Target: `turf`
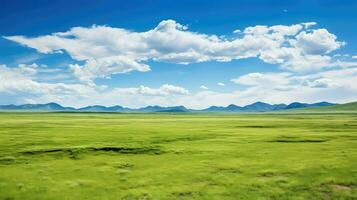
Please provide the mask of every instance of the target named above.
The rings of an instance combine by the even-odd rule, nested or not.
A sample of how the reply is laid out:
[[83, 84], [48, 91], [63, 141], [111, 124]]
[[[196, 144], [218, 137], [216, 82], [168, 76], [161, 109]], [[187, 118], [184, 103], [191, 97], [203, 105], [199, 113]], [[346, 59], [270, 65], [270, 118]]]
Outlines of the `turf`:
[[357, 199], [357, 114], [196, 114], [111, 114], [79, 113], [0, 113], [0, 199]]

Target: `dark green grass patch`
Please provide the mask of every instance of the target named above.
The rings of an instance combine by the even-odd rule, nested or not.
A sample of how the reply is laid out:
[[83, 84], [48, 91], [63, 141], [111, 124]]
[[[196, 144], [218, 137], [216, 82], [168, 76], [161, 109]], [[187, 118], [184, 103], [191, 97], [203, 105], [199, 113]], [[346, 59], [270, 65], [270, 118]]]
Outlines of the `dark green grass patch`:
[[65, 148], [45, 149], [33, 150], [20, 152], [21, 154], [28, 155], [35, 155], [53, 153], [59, 152], [72, 154], [75, 153], [86, 153], [90, 151], [101, 152], [110, 152], [122, 154], [160, 154], [164, 153], [163, 151], [158, 148], [144, 147], [132, 148], [134, 147], [119, 147], [107, 146], [105, 147], [85, 147], [69, 148]]
[[325, 139], [302, 139], [294, 138], [290, 139], [284, 138], [286, 139], [277, 139], [269, 141], [270, 142], [288, 143], [319, 143], [326, 142], [329, 140]]

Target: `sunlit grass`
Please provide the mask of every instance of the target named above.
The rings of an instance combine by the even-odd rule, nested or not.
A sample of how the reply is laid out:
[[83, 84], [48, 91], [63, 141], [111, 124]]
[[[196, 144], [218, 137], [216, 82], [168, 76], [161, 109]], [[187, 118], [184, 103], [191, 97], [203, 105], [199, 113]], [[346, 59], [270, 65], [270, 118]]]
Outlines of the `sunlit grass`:
[[1, 113], [0, 121], [0, 199], [357, 199], [357, 114], [268, 114], [264, 115], [202, 114], [92, 114], [70, 113]]

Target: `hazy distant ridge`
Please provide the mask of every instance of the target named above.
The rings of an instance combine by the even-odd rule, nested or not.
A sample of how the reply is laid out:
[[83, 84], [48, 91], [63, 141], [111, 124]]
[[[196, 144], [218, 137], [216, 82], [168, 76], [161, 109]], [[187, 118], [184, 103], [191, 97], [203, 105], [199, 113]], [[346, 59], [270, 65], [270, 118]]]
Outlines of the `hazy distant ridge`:
[[96, 105], [83, 107], [78, 109], [71, 107], [64, 107], [57, 103], [37, 104], [10, 105], [0, 105], [0, 111], [31, 111], [54, 112], [63, 112], [67, 111], [80, 112], [140, 112], [144, 113], [151, 112], [263, 112], [283, 110], [297, 109], [315, 107], [323, 107], [327, 106], [338, 105], [337, 104], [326, 102], [320, 102], [311, 104], [305, 103], [295, 102], [287, 105], [285, 104], [270, 104], [262, 102], [257, 102], [244, 106], [239, 106], [232, 104], [225, 107], [223, 106], [212, 106], [205, 109], [197, 110], [187, 108], [183, 106], [161, 107], [163, 106], [148, 106], [136, 109], [119, 106], [108, 106]]

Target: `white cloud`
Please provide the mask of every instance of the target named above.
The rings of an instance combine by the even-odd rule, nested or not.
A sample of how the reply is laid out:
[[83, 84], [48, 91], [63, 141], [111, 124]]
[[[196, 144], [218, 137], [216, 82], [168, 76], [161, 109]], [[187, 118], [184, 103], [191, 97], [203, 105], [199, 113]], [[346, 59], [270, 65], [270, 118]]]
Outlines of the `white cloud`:
[[[52, 101], [71, 106], [78, 106], [98, 104], [109, 105], [120, 105], [132, 107], [151, 105], [161, 105], [165, 106], [184, 105], [193, 108], [202, 108], [212, 105], [245, 104], [257, 101], [265, 101], [271, 103], [287, 103], [294, 101], [314, 102], [320, 100], [337, 102], [356, 101], [357, 87], [355, 83], [357, 79], [356, 62], [347, 59], [347, 55], [330, 54], [346, 44], [338, 40], [336, 36], [324, 28], [311, 29], [317, 23], [311, 22], [289, 25], [266, 26], [262, 25], [252, 26], [235, 32], [233, 38], [229, 39], [223, 36], [211, 35], [189, 31], [187, 26], [182, 25], [172, 20], [164, 20], [156, 27], [147, 31], [139, 32], [124, 29], [105, 26], [75, 27], [65, 32], [31, 38], [23, 36], [10, 36], [5, 38], [35, 49], [39, 52], [47, 54], [58, 53], [67, 53], [74, 59], [73, 64], [69, 65], [71, 72], [79, 80], [74, 80], [70, 83], [58, 83], [54, 81], [55, 77], [39, 78], [40, 74], [46, 73], [50, 70], [36, 64], [20, 64], [16, 67], [8, 67], [0, 64], [0, 99], [17, 99], [19, 103], [34, 102], [43, 103]], [[230, 92], [210, 92], [206, 86], [202, 85], [198, 93], [191, 93], [183, 87], [165, 84], [155, 88], [145, 86], [121, 88], [111, 88], [94, 84], [94, 80], [98, 78], [110, 78], [112, 74], [126, 73], [134, 71], [145, 72], [151, 70], [148, 61], [156, 61], [185, 64], [210, 61], [227, 62], [233, 60], [256, 57], [266, 63], [278, 65], [288, 72], [251, 73], [232, 79], [233, 82], [244, 86], [243, 89]], [[62, 75], [63, 71], [52, 74]], [[223, 82], [216, 85], [225, 86]]]
[[322, 78], [314, 80], [312, 82], [308, 82], [308, 86], [312, 87], [321, 88], [327, 88], [336, 87], [340, 87], [341, 85], [337, 83], [330, 79], [326, 78]]
[[308, 27], [313, 26], [317, 24], [316, 22], [305, 22], [307, 23], [303, 23], [301, 24], [305, 26], [305, 28], [310, 28]]
[[242, 31], [238, 29], [237, 29], [232, 32], [234, 33], [241, 33]]
[[209, 88], [204, 85], [202, 85], [201, 84], [200, 89], [204, 90], [208, 90]]
[[160, 87], [161, 88], [156, 89], [148, 88], [150, 87], [141, 86], [138, 88], [136, 88], [136, 92], [137, 94], [148, 95], [158, 96], [159, 95], [187, 95], [189, 94], [188, 90], [185, 89], [181, 87], [167, 84], [165, 84]]
[[357, 78], [357, 68], [349, 68], [345, 69], [339, 69], [326, 71], [305, 75], [298, 75], [284, 72], [268, 73], [251, 73], [231, 80], [238, 84], [250, 86], [244, 91], [246, 92], [251, 91], [251, 97], [257, 100], [279, 103], [279, 102], [304, 101], [310, 102], [327, 100], [340, 102], [343, 101], [355, 101], [357, 98], [357, 87], [354, 83]]
[[273, 72], [269, 73], [255, 73], [247, 74], [232, 80], [238, 84], [242, 84], [249, 87], [231, 92], [223, 92], [203, 91], [190, 95], [181, 97], [177, 99], [176, 104], [181, 104], [193, 108], [204, 108], [213, 105], [226, 106], [230, 104], [244, 105], [256, 102], [257, 101], [263, 101], [269, 103], [290, 103], [296, 101], [311, 103], [321, 101], [327, 101], [341, 103], [349, 102], [357, 100], [357, 85], [354, 83], [357, 78], [357, 68], [350, 68], [346, 69], [339, 69], [305, 75], [297, 75], [290, 73]]
[[23, 73], [30, 75], [33, 75], [37, 73], [39, 66], [35, 63], [29, 65], [23, 64], [19, 64], [18, 66], [18, 70]]
[[17, 64], [28, 63], [32, 63], [41, 58], [41, 55], [37, 53], [33, 53], [31, 54], [21, 54], [16, 56], [14, 61], [13, 63]]
[[142, 72], [145, 72], [150, 70], [149, 66], [142, 64], [130, 59], [120, 56], [112, 56], [114, 57], [109, 57], [97, 59], [91, 59], [87, 60], [83, 66], [76, 64], [70, 64], [70, 68], [74, 73], [75, 76], [80, 80], [86, 82], [91, 82], [95, 78], [99, 77], [102, 78], [106, 78], [111, 77], [109, 76], [113, 74], [124, 73], [129, 72], [134, 70]]
[[264, 87], [272, 87], [272, 85], [276, 85], [277, 86], [281, 85], [285, 85], [289, 83], [288, 79], [291, 75], [291, 73], [264, 73], [266, 74], [260, 73], [249, 73], [251, 74], [244, 75], [240, 77], [233, 79], [232, 78], [232, 82], [239, 84], [251, 86], [256, 86], [258, 85]]
[[340, 48], [345, 43], [337, 41], [337, 37], [333, 34], [329, 33], [326, 29], [317, 29], [310, 32], [303, 31], [298, 34], [295, 41], [292, 41], [293, 45], [303, 50], [305, 53], [310, 54], [325, 54]]
[[218, 82], [217, 85], [221, 86], [225, 86], [225, 84], [221, 82]]
[[357, 55], [351, 57], [354, 59], [357, 59]]
[[35, 77], [18, 67], [12, 68], [0, 64], [0, 104], [9, 99], [15, 100], [10, 103], [39, 103], [56, 102], [68, 106], [82, 106], [98, 104], [105, 105], [120, 105], [130, 107], [139, 107], [149, 105], [159, 105], [163, 106], [182, 105], [192, 108], [204, 108], [213, 105], [220, 105], [225, 106], [233, 103], [235, 104], [242, 105], [258, 101], [264, 101], [270, 103], [289, 103], [293, 101], [312, 102], [321, 101], [342, 102], [355, 101], [357, 98], [357, 85], [353, 83], [357, 80], [357, 68], [337, 69], [310, 74], [300, 75], [294, 74], [290, 72], [251, 73], [231, 80], [234, 82], [245, 86], [246, 88], [229, 92], [215, 92], [207, 90], [203, 90], [196, 93], [191, 93], [186, 89], [182, 87], [166, 84], [156, 88], [144, 86], [123, 88], [108, 88], [104, 86], [98, 86], [79, 83], [49, 83], [37, 81]]
[[75, 27], [68, 31], [55, 33], [48, 35], [31, 38], [23, 36], [8, 36], [4, 38], [35, 49], [41, 53], [67, 53], [76, 61], [85, 61], [84, 65], [74, 64], [70, 66], [78, 79], [89, 83], [96, 78], [106, 78], [113, 74], [135, 71], [147, 72], [151, 68], [144, 62], [151, 60], [183, 64], [211, 61], [227, 62], [236, 59], [256, 57], [267, 63], [279, 65], [288, 70], [295, 71], [306, 71], [318, 69], [325, 67], [337, 66], [341, 65], [327, 54], [343, 46], [344, 42], [338, 41], [336, 36], [325, 29], [309, 29], [316, 22], [311, 22], [289, 25], [282, 25], [268, 26], [260, 25], [248, 27], [231, 39], [226, 39], [222, 36], [212, 35], [189, 31], [187, 26], [182, 25], [172, 20], [163, 20], [156, 28], [143, 32], [136, 32], [120, 28], [116, 28], [107, 26]]
[[0, 103], [4, 102], [8, 99], [16, 99], [11, 103], [38, 103], [57, 102], [65, 105], [74, 106], [79, 106], [97, 104], [102, 104], [106, 105], [111, 104], [122, 104], [128, 106], [139, 106], [148, 105], [145, 103], [160, 103], [164, 105], [165, 101], [173, 103], [178, 96], [186, 96], [190, 94], [188, 90], [182, 87], [172, 85], [168, 84], [164, 84], [158, 88], [152, 88], [144, 86], [128, 88], [117, 88], [109, 89], [105, 86], [99, 86], [87, 84], [75, 83], [71, 84], [65, 83], [50, 83], [37, 81], [34, 73], [29, 73], [29, 69], [37, 68], [38, 64], [26, 65], [22, 65], [22, 64], [17, 67], [11, 68], [4, 65], [0, 65]]
[[22, 97], [27, 95], [44, 96], [51, 96], [56, 98], [65, 98], [70, 96], [77, 97], [79, 96], [77, 95], [89, 97], [91, 93], [95, 92], [94, 88], [85, 85], [79, 84], [50, 83], [41, 82], [35, 81], [34, 73], [33, 68], [37, 68], [36, 64], [29, 65], [31, 66], [20, 65], [16, 68], [11, 68], [4, 65], [0, 65], [0, 94], [14, 94], [19, 96], [19, 98], [24, 98]]
[[[354, 78], [357, 78], [357, 68], [347, 69], [333, 70], [322, 72], [305, 75], [296, 75], [291, 73], [283, 72], [259, 73], [251, 73], [231, 80], [237, 84], [246, 85], [252, 87], [258, 87], [263, 90], [269, 89], [276, 90], [281, 90], [281, 88], [292, 89], [301, 87], [322, 88], [328, 88], [345, 87], [349, 87], [352, 83]], [[345, 75], [345, 79], [341, 78]]]

